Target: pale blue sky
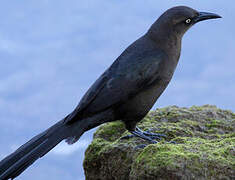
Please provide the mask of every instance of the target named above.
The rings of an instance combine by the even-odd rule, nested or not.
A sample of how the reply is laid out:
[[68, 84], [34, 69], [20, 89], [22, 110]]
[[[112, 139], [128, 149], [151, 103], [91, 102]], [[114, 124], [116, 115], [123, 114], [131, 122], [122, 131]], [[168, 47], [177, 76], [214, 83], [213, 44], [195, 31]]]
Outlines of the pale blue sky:
[[[115, 59], [128, 45], [145, 33], [152, 23], [168, 8], [178, 5], [186, 5], [202, 11], [216, 12], [224, 18], [200, 23], [194, 26], [184, 37], [180, 61], [173, 79], [167, 89], [157, 102], [154, 108], [172, 105], [185, 106], [209, 104], [214, 104], [219, 107], [235, 111], [234, 101], [235, 97], [235, 85], [234, 81], [235, 73], [235, 63], [234, 58], [235, 46], [234, 39], [235, 26], [234, 22], [235, 16], [234, 10], [235, 4], [233, 0], [222, 1], [220, 0], [194, 1], [151, 0], [143, 1], [131, 0], [119, 1], [101, 0], [97, 1], [87, 0], [42, 0], [38, 1], [26, 0], [14, 0], [8, 1], [0, 1], [0, 57], [1, 61], [0, 72], [0, 158], [2, 158], [32, 137], [62, 118], [75, 108], [83, 94], [96, 79]], [[39, 180], [48, 178], [57, 180], [84, 179], [82, 164], [85, 149], [91, 140], [94, 129], [84, 135], [78, 143], [72, 146], [68, 146], [63, 143], [43, 158], [37, 162], [20, 176], [18, 180]]]

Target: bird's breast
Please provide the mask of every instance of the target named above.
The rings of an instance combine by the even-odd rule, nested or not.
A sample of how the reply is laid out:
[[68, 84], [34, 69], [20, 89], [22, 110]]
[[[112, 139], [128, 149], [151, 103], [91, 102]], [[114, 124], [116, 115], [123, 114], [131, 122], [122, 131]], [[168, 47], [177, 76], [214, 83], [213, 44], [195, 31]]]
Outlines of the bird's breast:
[[120, 108], [119, 107], [119, 112], [125, 116], [125, 118], [140, 117], [142, 117], [146, 115], [152, 107], [156, 101], [162, 93], [166, 87], [169, 81], [159, 80], [159, 83], [157, 83], [147, 88], [141, 92], [139, 93], [131, 99], [126, 102], [127, 103], [122, 104]]

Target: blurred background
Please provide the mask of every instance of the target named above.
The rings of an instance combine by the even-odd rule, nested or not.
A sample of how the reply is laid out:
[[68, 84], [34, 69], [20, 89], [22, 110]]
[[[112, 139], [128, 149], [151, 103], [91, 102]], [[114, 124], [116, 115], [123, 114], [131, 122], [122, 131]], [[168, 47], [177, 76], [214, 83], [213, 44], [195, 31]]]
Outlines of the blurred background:
[[[199, 23], [189, 30], [184, 37], [181, 57], [173, 79], [167, 89], [155, 104], [154, 108], [172, 105], [187, 107], [194, 105], [212, 104], [224, 109], [235, 110], [234, 102], [235, 98], [235, 62], [234, 58], [235, 46], [234, 0], [221, 1], [215, 0], [200, 1], [196, 0], [189, 1], [183, 0], [174, 1], [170, 0], [151, 0], [143, 1], [131, 0], [119, 1], [101, 0], [97, 1], [87, 0], [42, 0], [38, 1], [26, 0], [19, 1], [13, 0], [9, 1], [0, 1], [0, 128], [0, 160], [32, 137], [61, 119], [75, 108], [83, 94], [96, 79], [120, 54], [127, 46], [145, 33], [153, 22], [168, 8], [178, 5], [186, 5], [201, 11], [215, 12], [224, 17], [222, 19], [212, 20]], [[79, 142], [70, 147], [63, 142], [48, 154], [34, 164], [21, 175], [17, 180], [40, 180], [44, 179], [69, 180], [84, 180], [84, 174], [82, 166], [85, 150], [92, 139], [92, 135], [95, 130], [91, 130], [83, 135]]]

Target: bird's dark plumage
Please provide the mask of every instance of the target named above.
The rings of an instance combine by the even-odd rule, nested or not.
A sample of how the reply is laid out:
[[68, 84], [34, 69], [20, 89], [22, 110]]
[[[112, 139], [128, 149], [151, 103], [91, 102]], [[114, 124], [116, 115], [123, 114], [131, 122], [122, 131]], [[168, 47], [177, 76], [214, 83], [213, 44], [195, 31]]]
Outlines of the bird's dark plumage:
[[151, 27], [148, 32], [128, 47], [101, 76], [95, 82], [83, 97], [75, 110], [63, 119], [42, 133], [32, 139], [0, 162], [0, 180], [14, 178], [21, 173], [36, 160], [44, 155], [64, 139], [70, 144], [76, 142], [84, 132], [106, 122], [121, 120], [125, 123], [127, 129], [133, 134], [154, 143], [155, 141], [148, 136], [149, 134], [138, 129], [136, 125], [148, 112], [165, 89], [170, 81], [177, 65], [181, 49], [181, 42], [183, 35], [191, 26], [200, 21], [215, 18], [221, 17], [211, 13], [199, 12], [191, 8], [183, 6], [179, 6], [170, 9], [163, 13], [155, 23]]

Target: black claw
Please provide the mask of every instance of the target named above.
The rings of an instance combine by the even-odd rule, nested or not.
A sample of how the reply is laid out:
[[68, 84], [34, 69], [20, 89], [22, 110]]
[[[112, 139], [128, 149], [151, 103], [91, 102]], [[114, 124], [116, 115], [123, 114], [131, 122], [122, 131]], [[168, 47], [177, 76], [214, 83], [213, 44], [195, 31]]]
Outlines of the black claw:
[[176, 144], [177, 144], [176, 141], [170, 141], [167, 143]]
[[144, 130], [143, 132], [145, 135], [155, 137], [155, 136], [158, 137], [162, 137], [166, 138], [167, 136], [165, 134], [153, 133], [152, 133], [148, 131], [145, 132]]
[[162, 140], [162, 138], [157, 136], [148, 136], [147, 134], [148, 137], [154, 140]]
[[136, 150], [140, 149], [144, 149], [147, 145], [145, 144], [139, 144], [141, 145], [137, 145], [134, 149]]
[[155, 140], [150, 140], [152, 141], [148, 141], [153, 144], [155, 144], [159, 142]]
[[137, 136], [133, 135], [132, 133], [131, 135], [127, 135], [120, 138], [121, 140], [125, 139], [129, 139]]
[[165, 134], [153, 133], [148, 130], [149, 131], [142, 131], [140, 128], [136, 127], [136, 132], [140, 133], [151, 138], [152, 139], [156, 139], [161, 140], [162, 137], [165, 138], [167, 137]]

